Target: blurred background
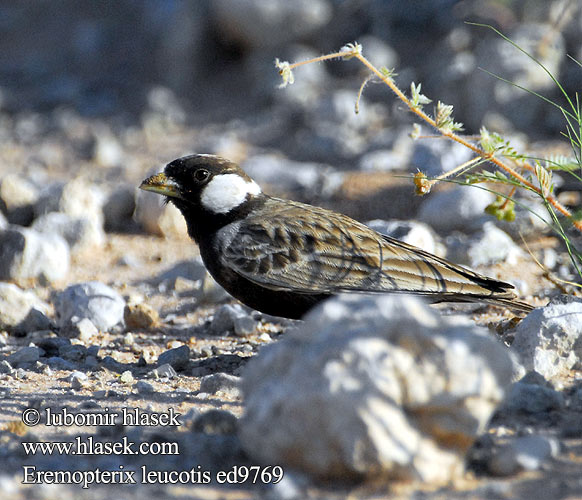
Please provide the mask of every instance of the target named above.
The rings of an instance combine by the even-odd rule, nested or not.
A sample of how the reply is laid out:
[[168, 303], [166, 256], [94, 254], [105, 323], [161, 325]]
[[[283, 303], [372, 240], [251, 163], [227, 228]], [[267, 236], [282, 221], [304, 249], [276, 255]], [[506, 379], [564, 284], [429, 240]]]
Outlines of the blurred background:
[[332, 192], [345, 179], [338, 172], [426, 171], [431, 176], [468, 160], [468, 152], [444, 141], [416, 141], [408, 137], [413, 119], [384, 85], [368, 84], [357, 116], [353, 111], [357, 90], [368, 73], [356, 61], [335, 61], [304, 66], [295, 71], [295, 84], [283, 89], [273, 59], [294, 61], [334, 51], [351, 41], [362, 43], [364, 54], [379, 67], [395, 68], [397, 82], [407, 93], [411, 82], [421, 83], [424, 95], [455, 106], [454, 117], [465, 124], [466, 134], [476, 133], [482, 125], [510, 135], [517, 148], [531, 141], [556, 141], [565, 125], [560, 110], [486, 73], [484, 69], [564, 104], [564, 100], [543, 70], [488, 28], [469, 25], [465, 21], [492, 24], [545, 64], [571, 95], [582, 88], [582, 70], [566, 56], [582, 59], [582, 10], [579, 0], [202, 0], [104, 0], [97, 2], [69, 0], [1, 1], [0, 6], [0, 175], [21, 171], [37, 190], [54, 177], [73, 176], [91, 167], [90, 180], [105, 185], [111, 181], [133, 187], [147, 172], [180, 155], [195, 152], [217, 153], [243, 163], [262, 182], [272, 182], [305, 198]]

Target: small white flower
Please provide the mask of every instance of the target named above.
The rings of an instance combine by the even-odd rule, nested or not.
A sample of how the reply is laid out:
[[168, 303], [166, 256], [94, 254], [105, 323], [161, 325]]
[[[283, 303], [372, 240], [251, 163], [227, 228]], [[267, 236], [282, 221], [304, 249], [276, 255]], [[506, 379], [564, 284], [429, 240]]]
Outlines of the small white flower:
[[348, 60], [358, 54], [362, 54], [362, 45], [355, 42], [353, 43], [349, 43], [342, 47], [339, 52], [341, 53], [344, 60]]
[[275, 60], [275, 66], [279, 69], [279, 73], [284, 81], [279, 86], [279, 88], [283, 88], [290, 84], [294, 84], [294, 76], [290, 67], [289, 62], [285, 61], [280, 61], [277, 57]]

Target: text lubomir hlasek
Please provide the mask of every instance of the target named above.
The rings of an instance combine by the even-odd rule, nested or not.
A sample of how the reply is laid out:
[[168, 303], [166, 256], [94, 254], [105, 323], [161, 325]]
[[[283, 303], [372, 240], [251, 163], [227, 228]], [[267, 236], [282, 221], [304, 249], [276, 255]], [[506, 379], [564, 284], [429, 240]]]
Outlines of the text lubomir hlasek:
[[79, 413], [74, 413], [64, 408], [56, 412], [50, 408], [45, 409], [46, 426], [112, 426], [120, 424], [126, 426], [181, 426], [179, 419], [181, 413], [175, 413], [173, 408], [169, 408], [167, 412], [149, 412], [137, 407], [135, 408], [121, 408], [121, 411], [110, 412], [108, 408], [101, 412]]

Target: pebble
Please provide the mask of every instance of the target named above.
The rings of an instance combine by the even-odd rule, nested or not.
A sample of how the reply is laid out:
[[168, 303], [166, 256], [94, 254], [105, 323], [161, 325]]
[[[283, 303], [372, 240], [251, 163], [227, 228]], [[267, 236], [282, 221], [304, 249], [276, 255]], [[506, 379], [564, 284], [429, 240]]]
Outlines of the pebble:
[[401, 171], [406, 169], [408, 162], [408, 156], [402, 152], [389, 149], [385, 150], [381, 149], [368, 153], [362, 156], [359, 162], [359, 170], [366, 172], [376, 172]]
[[245, 337], [250, 335], [254, 333], [258, 325], [258, 322], [248, 315], [240, 316], [235, 318], [233, 322], [233, 326], [234, 334], [239, 337]]
[[142, 380], [138, 380], [134, 386], [138, 393], [143, 394], [151, 394], [155, 392], [153, 385], [145, 381]]
[[215, 335], [225, 335], [234, 330], [234, 323], [237, 318], [249, 317], [241, 305], [237, 304], [232, 305], [230, 304], [226, 304], [219, 307], [215, 312], [210, 325], [210, 332]]
[[550, 380], [562, 377], [568, 377], [574, 367], [582, 362], [582, 299], [571, 296], [560, 296], [555, 298], [546, 306], [535, 309], [524, 318], [514, 330], [514, 340], [510, 348], [518, 355], [524, 367], [528, 370], [534, 370]]
[[249, 176], [261, 185], [272, 185], [282, 192], [312, 196], [326, 191], [327, 196], [331, 194], [329, 187], [324, 184], [336, 178], [331, 175], [334, 171], [332, 167], [323, 164], [299, 162], [274, 155], [256, 155], [247, 159], [241, 166]]
[[134, 382], [134, 378], [131, 372], [132, 371], [126, 370], [120, 376], [119, 380], [123, 383], [128, 385], [133, 383]]
[[17, 366], [21, 364], [32, 363], [36, 362], [40, 359], [41, 353], [45, 353], [40, 348], [33, 346], [26, 346], [13, 353], [8, 356], [6, 360], [12, 366]]
[[85, 388], [88, 382], [88, 377], [85, 373], [77, 371], [73, 371], [68, 378], [68, 379], [71, 384], [72, 389], [79, 390]]
[[233, 3], [227, 0], [215, 0], [213, 4], [214, 22], [230, 37], [241, 41], [244, 46], [265, 50], [279, 45], [283, 45], [289, 41], [308, 37], [315, 34], [331, 20], [333, 13], [332, 4], [327, 0], [298, 0], [291, 2], [284, 0], [272, 0], [268, 3], [258, 0], [249, 0]]
[[[187, 232], [186, 224], [183, 217], [177, 208], [171, 204], [165, 204], [162, 197], [154, 193], [138, 190], [135, 201], [136, 206], [134, 214], [135, 220], [150, 234], [168, 237], [184, 236]], [[152, 175], [157, 172], [152, 171], [146, 175]]]
[[468, 237], [463, 236], [459, 237], [452, 236], [447, 238], [446, 242], [448, 251], [447, 258], [456, 262], [474, 267], [492, 265], [499, 262], [505, 262], [511, 265], [516, 265], [520, 258], [524, 256], [524, 252], [516, 245], [508, 234], [496, 227], [494, 223], [489, 221], [484, 223], [482, 230]]
[[75, 323], [85, 318], [89, 319], [99, 331], [106, 331], [115, 326], [123, 323], [123, 314], [125, 306], [125, 301], [121, 295], [109, 286], [96, 281], [73, 284], [57, 295], [54, 306], [59, 326]]
[[103, 226], [103, 218], [102, 207], [104, 199], [104, 194], [96, 184], [92, 184], [82, 178], [76, 178], [64, 183], [57, 183], [47, 186], [41, 193], [38, 201], [35, 206], [35, 213], [36, 217], [53, 212], [60, 212], [75, 218], [84, 218], [89, 219], [94, 226], [102, 230]]
[[3, 374], [11, 372], [13, 368], [11, 364], [6, 360], [2, 360], [1, 362], [0, 360], [0, 373], [4, 373]]
[[[412, 172], [421, 171], [429, 177], [435, 177], [455, 168], [470, 159], [473, 155], [472, 151], [462, 145], [455, 142], [439, 138], [435, 139], [419, 140], [414, 142], [413, 150], [410, 164]], [[477, 190], [468, 188], [468, 191], [472, 194]]]
[[434, 235], [430, 227], [424, 223], [413, 221], [406, 221], [392, 220], [388, 221], [378, 219], [366, 222], [366, 225], [378, 232], [412, 245], [434, 254], [443, 255], [440, 248], [437, 249], [437, 243]]
[[512, 413], [522, 412], [532, 414], [537, 414], [560, 409], [565, 408], [565, 401], [562, 394], [549, 387], [520, 381], [515, 383], [510, 387], [507, 395], [503, 403], [500, 407], [501, 411]]
[[160, 354], [158, 358], [158, 365], [161, 366], [167, 364], [171, 365], [175, 370], [180, 371], [184, 369], [188, 366], [190, 359], [190, 350], [188, 346], [184, 345], [173, 349], [170, 349]]
[[531, 471], [540, 469], [548, 460], [557, 456], [560, 450], [560, 444], [556, 439], [538, 435], [532, 435], [514, 439], [508, 444], [501, 447], [494, 452], [489, 464], [489, 470], [492, 474], [500, 476], [509, 476], [523, 470]]
[[135, 195], [135, 186], [131, 185], [122, 185], [109, 194], [106, 199], [103, 206], [104, 224], [105, 230], [109, 232], [121, 232], [126, 231], [134, 226], [133, 214], [136, 208]]
[[200, 384], [200, 391], [211, 394], [215, 394], [219, 392], [222, 392], [233, 397], [238, 397], [241, 395], [240, 388], [240, 377], [238, 377], [224, 373], [215, 373], [202, 377]]
[[156, 285], [165, 282], [170, 282], [170, 288], [176, 290], [176, 283], [180, 280], [186, 279], [195, 282], [203, 279], [206, 274], [206, 269], [201, 259], [186, 260], [178, 263], [166, 270], [159, 275], [152, 279], [152, 283]]
[[36, 219], [31, 227], [34, 230], [42, 234], [56, 234], [66, 240], [72, 252], [75, 252], [89, 248], [98, 247], [104, 244], [105, 240], [105, 234], [101, 225], [95, 223], [92, 219], [85, 217], [74, 217], [64, 213], [54, 212], [41, 215]]
[[2, 258], [0, 262], [0, 280], [17, 280], [40, 279], [50, 283], [64, 279], [68, 273], [70, 265], [70, 253], [68, 244], [63, 238], [56, 234], [42, 234], [31, 229], [16, 226], [12, 226], [0, 232], [0, 254]]
[[136, 304], [129, 304], [125, 306], [124, 313], [124, 320], [127, 329], [147, 329], [155, 326], [159, 324], [159, 315], [152, 307], [145, 303], [141, 302]]
[[48, 305], [41, 300], [31, 291], [25, 291], [13, 284], [0, 282], [0, 330], [6, 330], [10, 332], [19, 333], [29, 332], [37, 330], [45, 330], [51, 328], [51, 322], [46, 315], [48, 311]]
[[456, 186], [450, 189], [435, 192], [425, 196], [418, 215], [419, 220], [427, 224], [438, 233], [447, 233], [457, 230], [467, 234], [480, 229], [485, 221], [493, 219], [484, 213], [485, 208], [495, 200], [494, 196], [485, 190], [469, 186]]
[[27, 179], [18, 174], [7, 174], [2, 177], [0, 184], [0, 203], [6, 211], [8, 221], [13, 224], [24, 226], [30, 225], [34, 217], [34, 206], [37, 201], [39, 196], [39, 192], [36, 186]]
[[172, 379], [177, 377], [177, 373], [175, 369], [169, 364], [163, 364], [148, 372], [147, 377], [155, 379], [165, 378]]
[[212, 409], [203, 413], [192, 422], [192, 431], [201, 433], [217, 435], [224, 435], [235, 434], [237, 431], [237, 420], [236, 416], [229, 412], [224, 410]]
[[76, 365], [70, 361], [65, 360], [58, 356], [52, 356], [46, 359], [47, 365], [56, 370], [74, 370], [76, 367]]
[[63, 345], [59, 350], [59, 356], [66, 360], [74, 362], [79, 362], [85, 359], [87, 355], [87, 348], [83, 345]]

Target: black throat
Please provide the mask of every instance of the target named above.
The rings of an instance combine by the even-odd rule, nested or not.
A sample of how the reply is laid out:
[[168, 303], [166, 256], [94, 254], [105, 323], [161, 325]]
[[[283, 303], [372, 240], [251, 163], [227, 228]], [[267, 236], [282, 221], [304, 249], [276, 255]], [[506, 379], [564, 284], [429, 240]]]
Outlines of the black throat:
[[224, 214], [216, 214], [204, 208], [198, 203], [193, 203], [187, 202], [178, 198], [169, 198], [168, 200], [178, 208], [184, 217], [187, 225], [188, 234], [192, 238], [199, 244], [207, 238], [211, 236], [224, 226], [242, 219], [246, 217], [251, 213], [264, 205], [268, 197], [262, 193], [258, 195], [248, 195], [246, 200], [239, 206]]

